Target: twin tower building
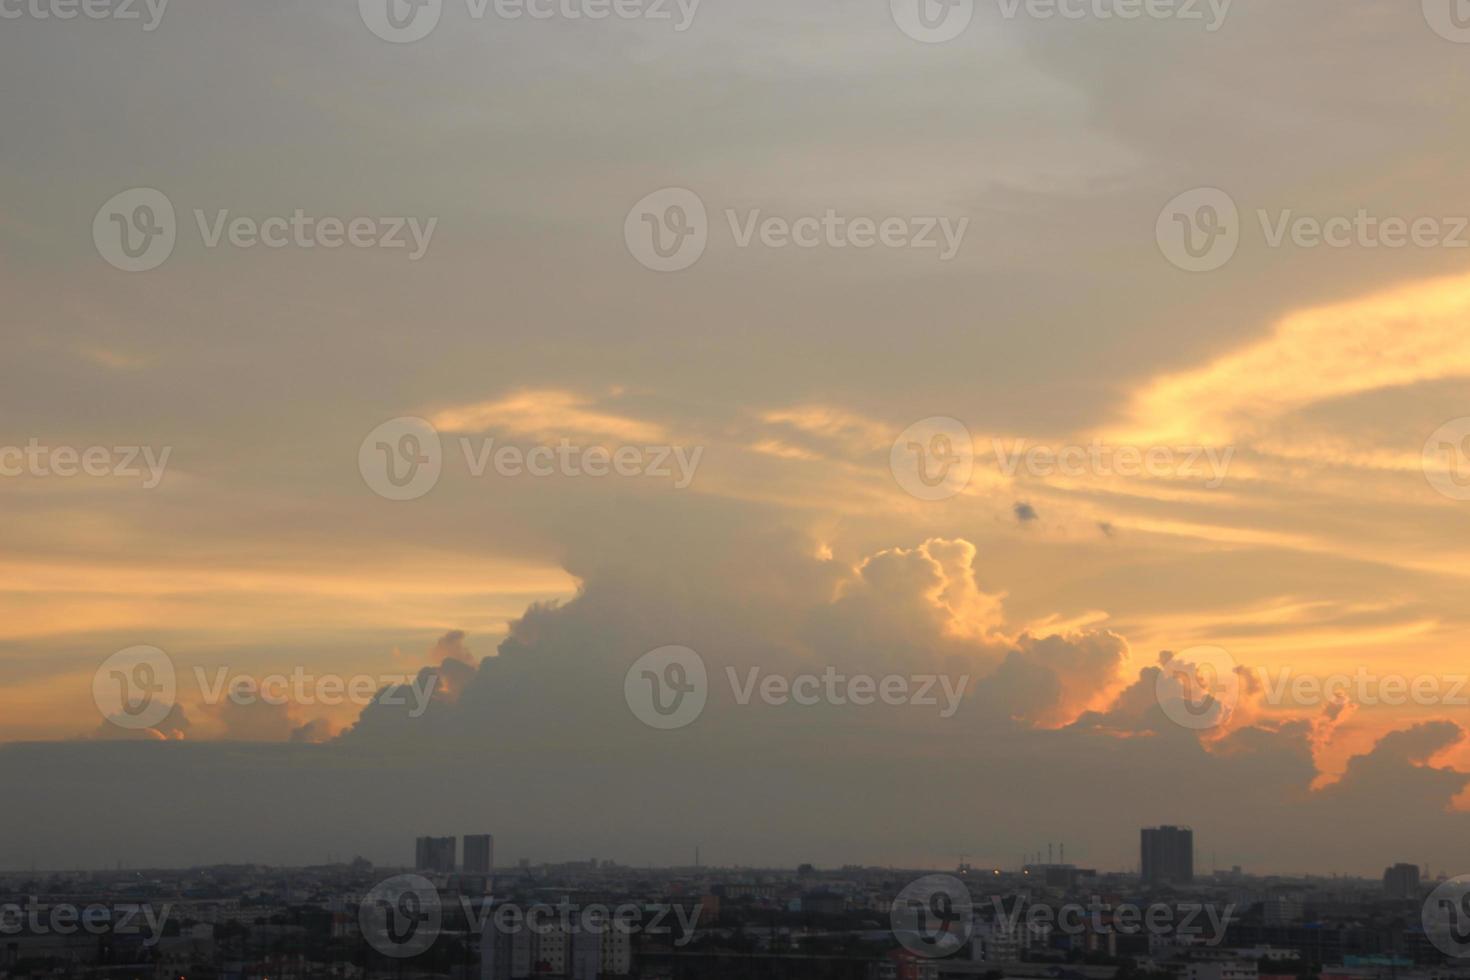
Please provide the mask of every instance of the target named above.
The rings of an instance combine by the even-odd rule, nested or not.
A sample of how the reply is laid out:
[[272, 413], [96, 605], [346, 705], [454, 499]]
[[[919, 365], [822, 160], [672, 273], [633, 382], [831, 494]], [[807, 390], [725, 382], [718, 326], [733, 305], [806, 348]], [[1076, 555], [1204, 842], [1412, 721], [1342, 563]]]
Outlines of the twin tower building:
[[451, 873], [459, 871], [469, 874], [489, 874], [493, 871], [494, 839], [490, 833], [464, 836], [463, 866], [459, 866], [457, 852], [457, 838], [453, 836], [443, 837], [420, 837], [416, 839], [415, 856], [415, 870]]

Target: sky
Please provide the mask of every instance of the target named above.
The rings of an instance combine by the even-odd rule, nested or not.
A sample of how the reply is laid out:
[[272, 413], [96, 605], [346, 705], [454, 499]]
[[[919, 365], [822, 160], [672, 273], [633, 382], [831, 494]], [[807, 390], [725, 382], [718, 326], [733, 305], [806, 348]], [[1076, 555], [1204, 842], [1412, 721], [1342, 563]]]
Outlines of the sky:
[[[596, 20], [597, 0], [511, 6], [330, 1], [98, 5], [107, 16], [58, 19], [56, 0], [0, 1], [0, 332], [0, 623], [0, 781], [24, 791], [0, 819], [0, 867], [166, 866], [221, 861], [408, 860], [416, 834], [495, 832], [501, 859], [611, 858], [631, 863], [716, 863], [1010, 867], [1053, 840], [1084, 866], [1133, 867], [1141, 825], [1192, 824], [1201, 868], [1377, 874], [1399, 860], [1454, 875], [1470, 818], [1465, 547], [1470, 540], [1470, 207], [1464, 195], [1470, 38], [1445, 3], [1237, 0], [1121, 17], [1117, 0], [1011, 3], [860, 0], [631, 2]], [[798, 703], [752, 685], [827, 673], [926, 684], [938, 703]], [[173, 679], [165, 715], [141, 725], [108, 696], [144, 662]], [[639, 710], [645, 679], [686, 680], [697, 663], [701, 710], [690, 720]], [[225, 694], [278, 675], [306, 683], [273, 705]], [[364, 683], [362, 697], [324, 697], [321, 680]]]

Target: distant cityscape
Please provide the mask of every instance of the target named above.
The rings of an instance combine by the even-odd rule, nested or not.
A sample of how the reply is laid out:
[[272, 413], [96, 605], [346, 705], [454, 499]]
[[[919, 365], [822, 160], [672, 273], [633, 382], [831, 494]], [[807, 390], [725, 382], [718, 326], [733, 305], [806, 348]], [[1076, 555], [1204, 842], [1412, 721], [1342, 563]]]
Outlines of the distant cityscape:
[[1470, 904], [1456, 880], [1432, 880], [1414, 863], [1388, 865], [1381, 878], [1251, 875], [1238, 868], [1197, 874], [1193, 830], [1169, 825], [1140, 829], [1138, 872], [1105, 872], [1066, 863], [1064, 845], [1037, 852], [1016, 868], [977, 867], [963, 861], [946, 871], [858, 866], [751, 869], [704, 867], [639, 868], [599, 859], [496, 867], [493, 834], [415, 838], [412, 866], [376, 867], [366, 859], [304, 868], [229, 865], [170, 870], [0, 873], [0, 980], [71, 977], [153, 980], [291, 980], [444, 977], [453, 980], [759, 978], [1055, 980], [1470, 980]]

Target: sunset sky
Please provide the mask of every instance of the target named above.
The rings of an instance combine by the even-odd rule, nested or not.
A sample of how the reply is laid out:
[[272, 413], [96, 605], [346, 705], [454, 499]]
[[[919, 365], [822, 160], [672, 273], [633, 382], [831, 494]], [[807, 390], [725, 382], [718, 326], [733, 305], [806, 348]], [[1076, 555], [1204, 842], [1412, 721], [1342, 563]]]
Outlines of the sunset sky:
[[[0, 783], [21, 791], [0, 824], [0, 868], [406, 858], [415, 834], [493, 831], [504, 857], [680, 862], [700, 843], [707, 863], [1005, 864], [1057, 840], [1084, 866], [1129, 868], [1142, 824], [1192, 823], [1203, 867], [1376, 873], [1398, 860], [1460, 874], [1470, 795], [1470, 485], [1470, 350], [1468, 45], [1442, 35], [1426, 2], [1235, 0], [1218, 30], [1176, 19], [1039, 18], [982, 0], [962, 35], [934, 45], [905, 35], [886, 0], [703, 0], [686, 31], [665, 20], [475, 19], [455, 0], [427, 38], [399, 45], [374, 36], [355, 2], [199, 1], [168, 7], [160, 22], [0, 20], [1, 321], [0, 447], [143, 447], [170, 454], [156, 487], [143, 476], [0, 475]], [[1212, 728], [1174, 725], [1156, 694], [1161, 652], [1220, 647], [1252, 678], [1334, 674], [1431, 678], [1455, 704], [1282, 704], [1250, 681]], [[972, 688], [953, 719], [905, 707], [738, 705], [724, 671], [853, 671], [970, 675]], [[351, 704], [239, 708], [202, 699], [193, 673], [409, 676], [443, 663], [444, 690], [422, 718]], [[959, 251], [740, 245], [727, 213], [969, 219]], [[206, 246], [205, 215], [437, 219], [427, 249]], [[461, 446], [677, 447], [700, 454], [686, 487], [674, 476], [475, 476]], [[639, 656], [669, 644], [697, 650], [714, 679], [705, 715], [678, 732], [648, 729], [623, 701], [624, 674]], [[181, 676], [176, 711], [148, 731], [123, 731], [98, 712], [93, 677], [110, 654], [141, 644], [165, 650]], [[133, 187], [161, 190], [177, 211], [177, 247], [158, 269], [123, 272], [101, 257], [92, 229], [104, 202]], [[650, 271], [624, 241], [630, 207], [665, 187], [692, 190], [708, 210], [708, 249], [685, 271]], [[377, 426], [405, 416], [428, 420], [444, 446], [438, 483], [414, 500], [385, 500], [364, 477], [358, 453]], [[1237, 207], [1238, 250], [1214, 271], [1183, 271], [1157, 236], [1168, 203], [1197, 188], [1219, 188]], [[960, 422], [975, 446], [970, 480], [945, 500], [914, 496], [891, 465], [896, 439], [935, 416]], [[1434, 219], [1450, 240], [1431, 246], [1271, 244], [1283, 216]], [[1098, 446], [1166, 450], [1194, 465], [1161, 475], [1031, 473], [1006, 465], [1013, 450]]]

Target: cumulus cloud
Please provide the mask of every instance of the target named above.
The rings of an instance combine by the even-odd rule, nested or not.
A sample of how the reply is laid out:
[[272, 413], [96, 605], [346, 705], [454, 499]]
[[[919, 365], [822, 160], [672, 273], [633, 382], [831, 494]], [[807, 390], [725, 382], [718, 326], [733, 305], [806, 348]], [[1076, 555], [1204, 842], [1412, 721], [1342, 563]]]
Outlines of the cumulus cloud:
[[[475, 662], [463, 632], [444, 633], [412, 684], [385, 688], [350, 728], [333, 738], [325, 725], [261, 711], [231, 713], [231, 730], [285, 739], [281, 744], [194, 743], [190, 752], [164, 755], [142, 742], [104, 757], [81, 743], [0, 748], [0, 774], [21, 779], [57, 819], [39, 830], [42, 852], [75, 838], [70, 802], [104, 791], [118, 812], [118, 846], [161, 863], [267, 854], [307, 861], [349, 836], [353, 849], [393, 860], [428, 823], [492, 824], [515, 853], [545, 856], [593, 852], [632, 861], [675, 860], [695, 838], [736, 862], [948, 861], [961, 842], [982, 860], [1004, 861], [1045, 837], [1068, 839], [1069, 853], [1101, 866], [1127, 866], [1140, 824], [1186, 821], [1221, 854], [1248, 866], [1341, 866], [1343, 854], [1361, 854], [1366, 869], [1394, 858], [1404, 834], [1449, 848], [1470, 828], [1470, 819], [1451, 808], [1470, 776], [1432, 762], [1464, 738], [1459, 726], [1438, 721], [1391, 734], [1349, 764], [1341, 780], [1319, 789], [1314, 752], [1352, 707], [1333, 703], [1317, 718], [1282, 718], [1263, 711], [1260, 687], [1242, 667], [1239, 697], [1204, 732], [1179, 725], [1164, 708], [1193, 655], [1185, 650], [1136, 669], [1124, 636], [1086, 627], [1040, 636], [1008, 626], [1003, 594], [981, 584], [992, 571], [969, 540], [937, 537], [844, 561], [822, 560], [798, 533], [757, 535], [744, 547], [710, 548], [719, 531], [690, 527], [663, 562], [621, 568], [594, 551], [569, 557], [584, 579], [574, 598], [531, 605], [492, 655]], [[963, 693], [952, 717], [923, 705], [740, 702], [733, 683], [752, 669], [789, 678], [801, 674], [943, 676]], [[684, 730], [658, 731], [639, 721], [624, 698], [624, 676], [643, 653], [673, 643], [696, 649], [708, 670], [708, 700], [702, 715]], [[229, 855], [198, 828], [214, 820], [238, 828]]]

